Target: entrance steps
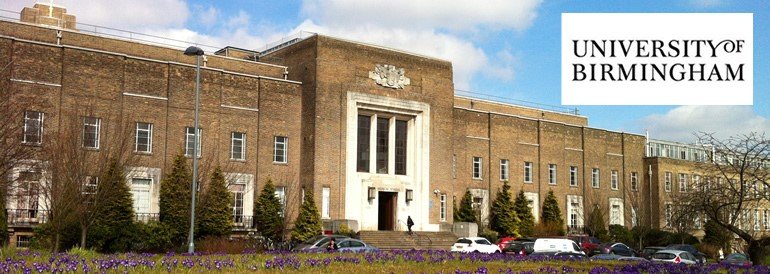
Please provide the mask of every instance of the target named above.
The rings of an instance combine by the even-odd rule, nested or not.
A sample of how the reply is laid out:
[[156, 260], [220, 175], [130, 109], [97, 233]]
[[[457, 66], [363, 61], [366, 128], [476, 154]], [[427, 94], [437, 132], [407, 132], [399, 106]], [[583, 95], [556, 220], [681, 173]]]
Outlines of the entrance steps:
[[370, 244], [383, 250], [404, 249], [433, 250], [449, 250], [458, 238], [453, 232], [422, 232], [414, 231], [411, 235], [407, 232], [403, 231], [359, 231], [359, 238], [366, 243]]

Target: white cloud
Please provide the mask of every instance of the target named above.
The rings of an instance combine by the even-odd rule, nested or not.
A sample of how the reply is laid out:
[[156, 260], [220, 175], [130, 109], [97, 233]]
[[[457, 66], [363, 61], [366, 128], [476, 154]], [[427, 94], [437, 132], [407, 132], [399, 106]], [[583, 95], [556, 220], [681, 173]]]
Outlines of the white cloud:
[[229, 18], [226, 23], [227, 26], [230, 27], [240, 26], [244, 26], [248, 25], [250, 20], [250, 16], [244, 11], [243, 10], [239, 10], [238, 14]]
[[68, 8], [68, 13], [74, 14], [79, 22], [109, 27], [133, 30], [141, 30], [148, 26], [159, 27], [182, 27], [188, 18], [190, 11], [186, 1], [180, 0], [141, 0], [119, 1], [93, 1], [71, 0], [55, 1], [55, 4]]
[[511, 29], [523, 30], [530, 26], [536, 15], [536, 10], [543, 0], [489, 0], [467, 1], [454, 0], [432, 1], [400, 0], [304, 0], [303, 5], [303, 13], [318, 19], [331, 26], [340, 26], [355, 25], [364, 22], [377, 24], [389, 28], [435, 28], [457, 30], [472, 30], [479, 27], [487, 27], [495, 29]]
[[196, 13], [198, 14], [199, 21], [205, 26], [210, 27], [216, 24], [219, 18], [218, 19], [219, 12], [215, 7], [211, 6], [205, 9], [201, 8], [196, 9]]
[[681, 106], [673, 109], [664, 114], [656, 114], [645, 117], [640, 122], [650, 133], [651, 138], [691, 143], [695, 141], [693, 133], [698, 132], [714, 133], [719, 138], [724, 138], [738, 134], [753, 132], [770, 132], [770, 119], [759, 115], [754, 112], [751, 106]]

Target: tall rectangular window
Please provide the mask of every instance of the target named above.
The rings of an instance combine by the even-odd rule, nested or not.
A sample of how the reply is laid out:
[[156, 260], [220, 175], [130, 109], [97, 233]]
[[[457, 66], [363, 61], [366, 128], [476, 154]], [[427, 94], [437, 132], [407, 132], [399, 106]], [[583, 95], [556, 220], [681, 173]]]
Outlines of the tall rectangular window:
[[667, 192], [671, 192], [672, 184], [672, 173], [670, 172], [665, 172], [664, 179], [664, 191]]
[[441, 194], [440, 197], [440, 221], [446, 221], [447, 205], [447, 200], [446, 202], [447, 196], [446, 194]]
[[600, 170], [597, 168], [593, 168], [592, 170], [591, 183], [593, 188], [599, 188], [600, 186]]
[[44, 113], [40, 112], [32, 111], [25, 111], [24, 116], [23, 134], [23, 138], [22, 142], [29, 144], [41, 144], [42, 140], [43, 127]]
[[549, 184], [554, 185], [558, 184], [557, 183], [557, 168], [556, 164], [549, 164], [548, 167], [549, 180]]
[[328, 187], [323, 187], [322, 190], [322, 218], [327, 219], [331, 218], [330, 217], [330, 211], [329, 213], [330, 205], [330, 188]]
[[389, 119], [385, 118], [379, 118], [378, 116], [376, 126], [376, 169], [377, 173], [382, 174], [387, 174], [388, 170], [389, 130]]
[[509, 179], [509, 160], [505, 159], [501, 159], [500, 162], [500, 180], [503, 181], [508, 181]]
[[763, 225], [765, 230], [770, 230], [770, 210], [765, 209], [763, 212]]
[[680, 173], [679, 176], [679, 191], [682, 192], [687, 192], [687, 175], [683, 173]]
[[287, 163], [288, 138], [289, 137], [281, 136], [275, 136], [274, 139], [274, 151], [273, 162], [276, 163]]
[[275, 195], [279, 200], [281, 208], [281, 217], [282, 215], [283, 217], [286, 206], [286, 194], [285, 187], [283, 186], [276, 186], [275, 191]]
[[524, 182], [527, 183], [531, 183], [532, 181], [532, 162], [525, 162], [524, 165]]
[[757, 231], [761, 229], [760, 224], [760, 210], [758, 209], [754, 209], [753, 223], [754, 223], [753, 229], [756, 231]]
[[245, 160], [246, 134], [241, 132], [231, 132], [231, 159], [236, 160]]
[[228, 186], [229, 191], [233, 194], [232, 206], [233, 222], [240, 225], [243, 221], [244, 207], [244, 196], [246, 188], [246, 184], [242, 182], [238, 181], [233, 183]]
[[576, 166], [571, 166], [570, 169], [570, 186], [577, 186], [578, 184], [578, 167]]
[[84, 148], [90, 148], [97, 149], [99, 148], [100, 134], [100, 121], [101, 119], [93, 117], [84, 117], [83, 120], [83, 139], [82, 137], [83, 144], [82, 144]]
[[370, 116], [362, 115], [358, 115], [357, 150], [357, 172], [369, 172], [370, 168], [370, 140], [371, 118]]
[[671, 228], [672, 226], [672, 213], [673, 215], [672, 208], [672, 204], [666, 204], [665, 207], [665, 213], [664, 211], [665, 217], [665, 224], [666, 228]]
[[472, 167], [472, 178], [475, 179], [482, 179], [482, 158], [480, 157], [475, 157], [474, 155], [473, 160]]
[[[195, 138], [196, 138], [194, 131], [194, 127], [186, 127], [186, 137], [185, 156], [192, 157], [194, 148], [196, 142]], [[197, 146], [197, 157], [201, 157], [202, 130], [202, 129], [198, 127]]]
[[638, 189], [638, 176], [637, 172], [631, 172], [631, 179], [630, 177], [631, 183], [631, 190], [633, 191], [637, 191]]
[[93, 176], [86, 176], [82, 186], [81, 193], [84, 195], [94, 195], [97, 193], [99, 181], [99, 177]]
[[151, 186], [152, 180], [145, 178], [132, 178], [131, 185], [131, 192], [133, 200], [133, 207], [135, 213], [143, 214], [150, 213], [151, 190]]
[[137, 122], [136, 125], [135, 148], [135, 152], [150, 153], [152, 152], [152, 129], [153, 125], [151, 123], [147, 123]]
[[614, 190], [618, 190], [619, 183], [618, 180], [618, 171], [616, 170], [611, 170], [611, 189]]
[[692, 175], [692, 181], [693, 185], [696, 190], [702, 187], [701, 184], [700, 175]]
[[407, 129], [408, 121], [396, 120], [395, 125], [395, 174], [400, 175], [406, 175], [407, 157]]

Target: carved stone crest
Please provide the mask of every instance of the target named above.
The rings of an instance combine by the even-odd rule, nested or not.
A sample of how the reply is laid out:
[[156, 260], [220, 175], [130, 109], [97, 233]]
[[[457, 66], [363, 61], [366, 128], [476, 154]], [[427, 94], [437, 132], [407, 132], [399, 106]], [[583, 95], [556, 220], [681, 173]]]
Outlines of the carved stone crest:
[[376, 83], [385, 87], [393, 88], [398, 89], [403, 89], [405, 86], [410, 84], [410, 79], [404, 76], [405, 70], [402, 68], [397, 68], [393, 65], [381, 64], [376, 64], [374, 70], [369, 72], [369, 78], [373, 79]]

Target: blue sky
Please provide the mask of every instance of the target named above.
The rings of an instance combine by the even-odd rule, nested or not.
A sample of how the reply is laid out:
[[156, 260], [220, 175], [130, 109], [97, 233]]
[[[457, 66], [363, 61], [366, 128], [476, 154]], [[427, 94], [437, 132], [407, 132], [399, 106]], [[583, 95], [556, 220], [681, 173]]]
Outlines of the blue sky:
[[[454, 63], [456, 88], [518, 100], [560, 106], [560, 19], [563, 12], [746, 12], [754, 14], [754, 106], [576, 106], [582, 115], [588, 115], [590, 126], [640, 134], [649, 129], [651, 138], [691, 142], [693, 131], [715, 132], [721, 137], [750, 131], [767, 132], [770, 126], [770, 1], [707, 0], [631, 1], [515, 0], [440, 1], [391, 0], [387, 1], [353, 0], [253, 1], [151, 0], [111, 1], [54, 0], [55, 4], [67, 7], [68, 12], [77, 16], [79, 22], [118, 28], [219, 47], [229, 45], [252, 49], [262, 48], [265, 44], [302, 30], [367, 42], [446, 59]], [[35, 0], [11, 0], [0, 3], [2, 9], [17, 10], [34, 4]]]

